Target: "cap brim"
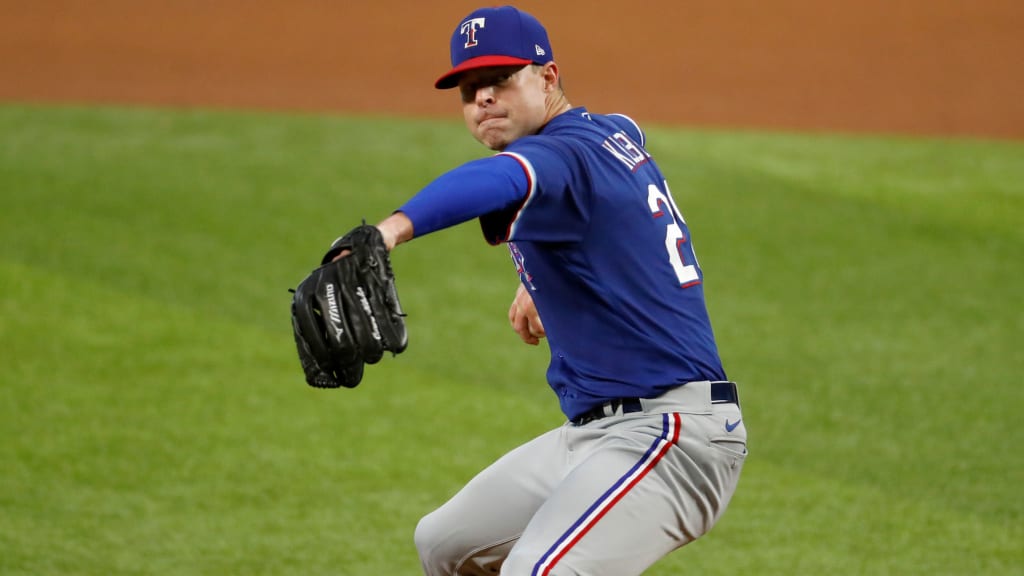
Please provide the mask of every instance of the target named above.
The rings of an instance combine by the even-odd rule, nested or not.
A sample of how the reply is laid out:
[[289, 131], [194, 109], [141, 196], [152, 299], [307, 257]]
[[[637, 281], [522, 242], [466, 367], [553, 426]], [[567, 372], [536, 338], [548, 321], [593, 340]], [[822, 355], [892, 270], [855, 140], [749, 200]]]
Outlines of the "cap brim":
[[507, 66], [521, 66], [531, 64], [532, 60], [499, 55], [489, 55], [487, 56], [481, 56], [467, 60], [458, 65], [442, 76], [435, 83], [435, 88], [440, 89], [449, 89], [457, 86], [459, 77], [464, 72], [475, 69], [488, 67]]

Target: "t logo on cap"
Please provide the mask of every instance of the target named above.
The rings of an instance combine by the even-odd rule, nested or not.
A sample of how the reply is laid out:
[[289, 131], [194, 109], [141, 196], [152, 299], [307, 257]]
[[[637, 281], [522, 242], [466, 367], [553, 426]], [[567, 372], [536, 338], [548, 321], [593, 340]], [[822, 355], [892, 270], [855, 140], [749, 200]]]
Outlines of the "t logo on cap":
[[481, 17], [482, 18], [474, 18], [466, 21], [461, 25], [460, 32], [466, 36], [466, 41], [463, 48], [469, 48], [475, 46], [477, 46], [478, 42], [476, 38], [476, 30], [480, 28], [485, 28], [485, 23], [486, 19]]

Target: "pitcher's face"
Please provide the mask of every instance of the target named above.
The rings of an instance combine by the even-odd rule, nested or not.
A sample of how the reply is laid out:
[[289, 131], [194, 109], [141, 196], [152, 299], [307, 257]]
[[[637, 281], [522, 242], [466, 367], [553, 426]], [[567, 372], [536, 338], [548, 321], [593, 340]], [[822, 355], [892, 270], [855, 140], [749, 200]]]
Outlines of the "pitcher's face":
[[542, 67], [528, 66], [511, 66], [475, 69], [466, 72], [460, 77], [458, 86], [461, 94], [466, 125], [475, 138], [490, 149], [500, 151], [518, 138], [538, 132], [547, 121], [546, 98], [548, 92]]

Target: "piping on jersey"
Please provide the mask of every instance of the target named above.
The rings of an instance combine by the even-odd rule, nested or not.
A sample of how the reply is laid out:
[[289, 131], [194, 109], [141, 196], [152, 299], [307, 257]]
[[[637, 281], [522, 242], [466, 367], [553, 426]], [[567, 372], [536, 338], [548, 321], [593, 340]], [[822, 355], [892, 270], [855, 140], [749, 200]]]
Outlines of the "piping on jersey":
[[526, 196], [516, 214], [510, 221], [504, 239], [506, 241], [511, 240], [516, 225], [520, 216], [534, 197], [536, 189], [536, 174], [532, 165], [525, 157], [517, 153], [511, 152], [501, 152], [497, 155], [503, 155], [511, 157], [519, 162], [527, 176], [528, 182], [528, 188]]
[[625, 474], [588, 509], [542, 556], [531, 572], [531, 576], [548, 576], [553, 568], [583, 537], [592, 528], [645, 476], [652, 470], [678, 440], [680, 432], [681, 422], [680, 415], [676, 413], [663, 415], [663, 433], [655, 440], [639, 462]]

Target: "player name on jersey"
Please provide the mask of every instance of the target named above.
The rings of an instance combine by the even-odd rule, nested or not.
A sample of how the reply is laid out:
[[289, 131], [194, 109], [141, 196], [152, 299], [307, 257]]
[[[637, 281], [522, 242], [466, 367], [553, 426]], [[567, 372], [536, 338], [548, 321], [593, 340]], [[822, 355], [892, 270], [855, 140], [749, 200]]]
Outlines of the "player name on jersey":
[[639, 166], [650, 160], [650, 155], [642, 148], [638, 145], [623, 131], [619, 131], [608, 138], [602, 143], [602, 147], [607, 150], [620, 161], [628, 167], [631, 171], [635, 171]]

